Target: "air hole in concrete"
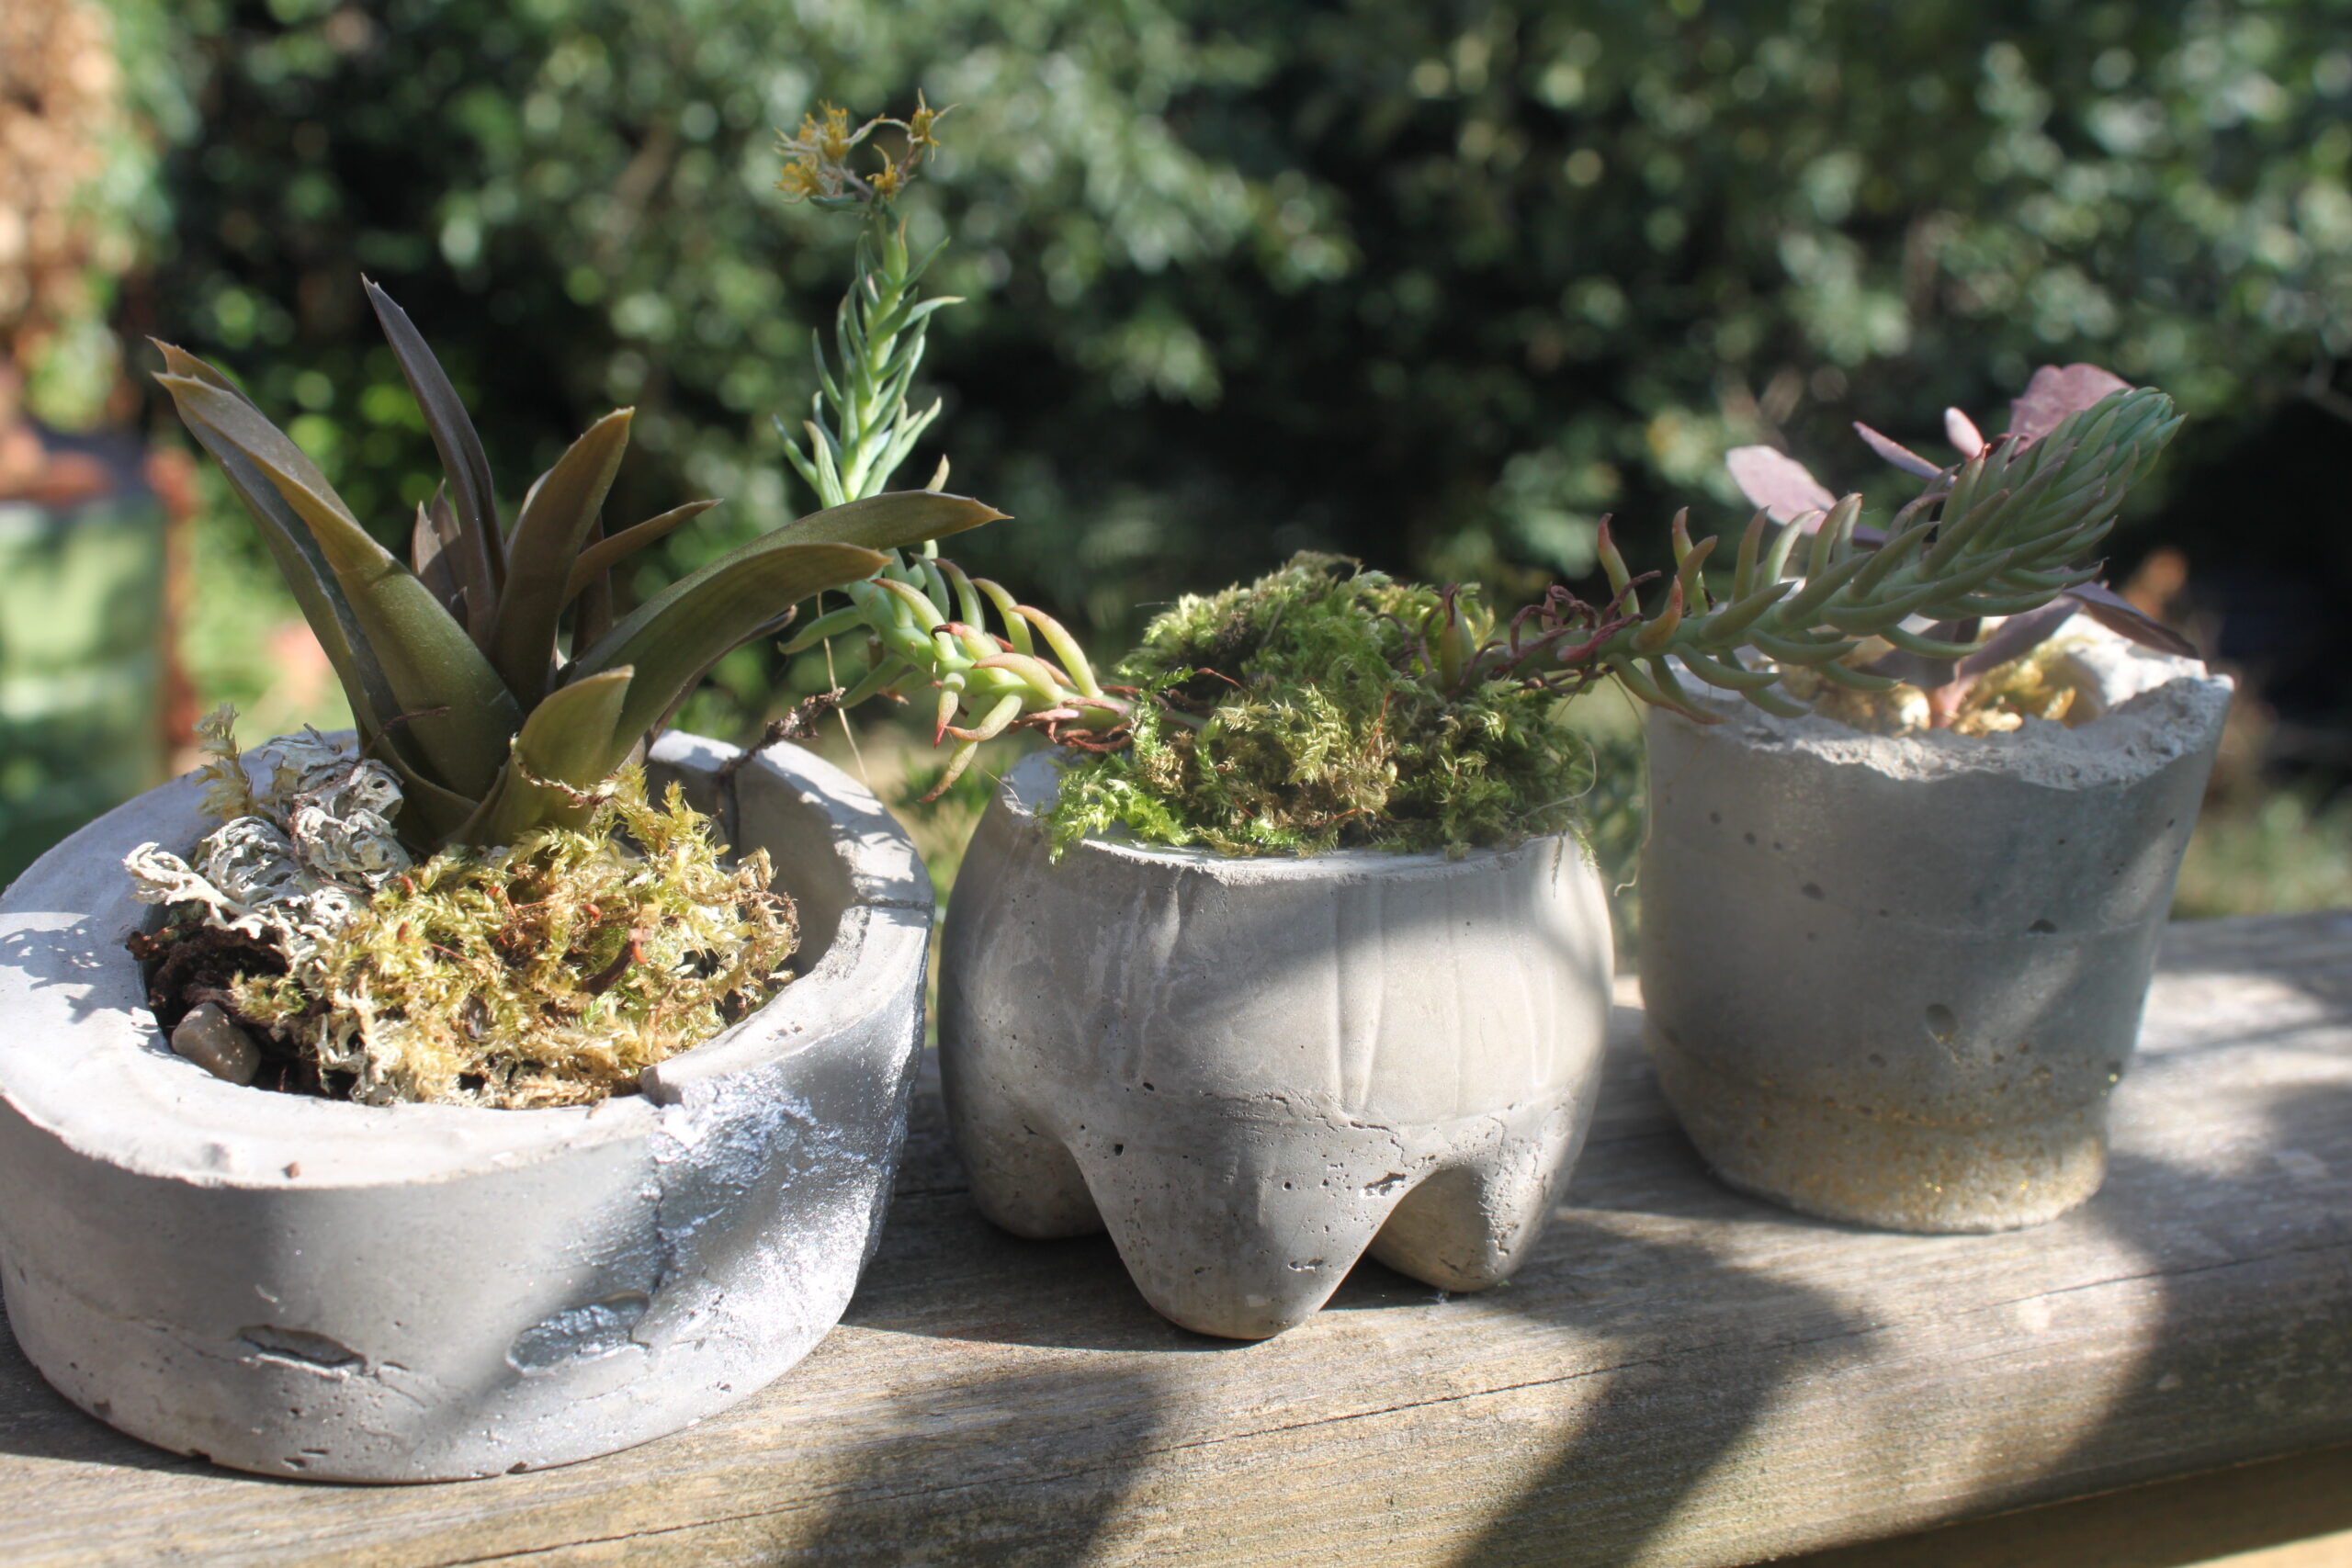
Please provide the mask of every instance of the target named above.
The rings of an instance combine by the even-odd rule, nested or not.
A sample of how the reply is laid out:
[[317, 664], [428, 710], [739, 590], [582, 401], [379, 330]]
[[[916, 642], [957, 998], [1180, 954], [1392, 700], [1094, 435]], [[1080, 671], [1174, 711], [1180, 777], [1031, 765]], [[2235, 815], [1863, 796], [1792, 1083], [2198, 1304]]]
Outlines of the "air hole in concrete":
[[1751, 831], [1743, 834], [1744, 842], [1751, 846], [1755, 845], [1758, 841], [1757, 835]]
[[2028, 929], [2030, 932], [2036, 934], [2053, 934], [2057, 929], [2053, 922], [2045, 918], [2034, 920]]
[[625, 1292], [603, 1300], [559, 1312], [518, 1335], [508, 1353], [509, 1363], [526, 1375], [543, 1372], [567, 1361], [599, 1358], [616, 1353], [634, 1343], [628, 1336], [650, 1309], [650, 1298], [641, 1292]]
[[241, 1329], [237, 1337], [259, 1358], [339, 1378], [364, 1361], [361, 1355], [330, 1337], [305, 1330], [287, 1329], [268, 1325], [254, 1325]]
[[1720, 827], [1722, 820], [1720, 812], [1710, 812], [1710, 823]]
[[1124, 1144], [1114, 1144], [1113, 1150], [1114, 1156], [1123, 1156], [1124, 1152]]
[[1880, 1067], [1885, 1066], [1885, 1059], [1882, 1054], [1873, 1052], [1868, 1055], [1867, 1060], [1873, 1066]]
[[1929, 1034], [1940, 1043], [1950, 1044], [1957, 1034], [1957, 1019], [1951, 1009], [1941, 1003], [1928, 1005], [1925, 1011], [1925, 1022]]
[[512, 1474], [518, 1474], [526, 1472], [528, 1467], [526, 1462], [519, 1461], [509, 1467], [507, 1473]]
[[1817, 883], [1807, 883], [1802, 886], [1801, 891], [1806, 897], [1818, 901], [1826, 898], [1826, 894]]
[[1145, 1081], [1141, 1086], [1148, 1091], [1156, 1092], [1155, 1086], [1148, 1081]]

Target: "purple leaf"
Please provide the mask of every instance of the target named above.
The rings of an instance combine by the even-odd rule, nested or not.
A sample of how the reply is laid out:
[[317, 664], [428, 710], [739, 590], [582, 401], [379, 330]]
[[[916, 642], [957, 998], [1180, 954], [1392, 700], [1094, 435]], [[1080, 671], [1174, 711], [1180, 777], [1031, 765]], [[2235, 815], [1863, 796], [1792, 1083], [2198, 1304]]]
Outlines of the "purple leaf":
[[1943, 415], [1947, 437], [1959, 452], [1963, 460], [1973, 459], [1984, 450], [1987, 443], [1976, 424], [1962, 412], [1955, 407], [1948, 407]]
[[1940, 468], [1864, 423], [1855, 421], [1853, 428], [1879, 457], [1894, 466], [1917, 477], [1933, 479], [1941, 473]]
[[2100, 367], [2083, 362], [2064, 367], [2045, 366], [2036, 370], [2024, 392], [2011, 402], [2009, 433], [2021, 447], [2051, 433], [2070, 414], [2091, 407], [2110, 394], [2129, 389], [2129, 383]]
[[1786, 523], [1807, 512], [1825, 512], [1835, 504], [1835, 497], [1798, 461], [1771, 447], [1758, 445], [1734, 448], [1725, 455], [1726, 468], [1750, 502], [1770, 513], [1778, 521]]
[[2007, 617], [1977, 651], [1959, 662], [1956, 671], [1957, 677], [1973, 678], [2024, 655], [2054, 635], [2079, 606], [2074, 599], [2063, 596], [2040, 609]]
[[[1960, 660], [1944, 659], [1896, 649], [1866, 667], [1868, 672], [1891, 676], [1932, 694], [1960, 679]], [[1973, 642], [1978, 634], [1978, 621], [1935, 622], [1919, 634], [1932, 640], [1957, 643]]]
[[2140, 645], [2179, 657], [2201, 660], [2203, 656], [2194, 643], [2181, 633], [2151, 617], [2102, 584], [2091, 583], [2068, 590], [2067, 597], [2079, 603], [2084, 612], [2109, 629]]

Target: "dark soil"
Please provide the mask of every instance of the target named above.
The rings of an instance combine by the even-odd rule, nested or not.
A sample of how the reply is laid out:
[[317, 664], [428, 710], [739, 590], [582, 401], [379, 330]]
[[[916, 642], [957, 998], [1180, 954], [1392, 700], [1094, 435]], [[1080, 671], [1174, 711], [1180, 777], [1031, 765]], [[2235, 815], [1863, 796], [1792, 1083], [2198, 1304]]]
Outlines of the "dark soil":
[[153, 932], [134, 932], [125, 943], [146, 973], [149, 1002], [166, 1037], [190, 1010], [207, 1001], [220, 1007], [254, 1041], [262, 1059], [252, 1087], [324, 1098], [347, 1099], [350, 1084], [345, 1074], [323, 1074], [299, 1046], [240, 1013], [228, 987], [242, 976], [286, 974], [287, 961], [273, 948], [253, 938], [184, 920]]

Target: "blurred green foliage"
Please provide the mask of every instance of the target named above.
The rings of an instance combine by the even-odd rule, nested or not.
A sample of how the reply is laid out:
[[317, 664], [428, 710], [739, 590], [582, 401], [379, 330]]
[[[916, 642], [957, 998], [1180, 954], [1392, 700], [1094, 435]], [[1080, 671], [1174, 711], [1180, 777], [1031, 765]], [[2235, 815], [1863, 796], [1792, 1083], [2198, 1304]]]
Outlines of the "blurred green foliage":
[[[945, 159], [910, 204], [918, 240], [954, 233], [938, 283], [975, 299], [938, 319], [932, 364], [958, 484], [1017, 513], [958, 552], [1101, 637], [1130, 629], [1155, 601], [1255, 572], [1301, 547], [1342, 548], [1392, 570], [1485, 578], [1503, 591], [1589, 568], [1592, 521], [1614, 506], [1654, 547], [1670, 499], [1732, 500], [1717, 459], [1728, 444], [1785, 440], [1837, 481], [1869, 471], [1845, 420], [1922, 434], [1947, 400], [1988, 412], [2038, 361], [2087, 357], [2169, 388], [2193, 417], [2192, 463], [2352, 351], [2352, 5], [1927, 0], [1896, 8], [1785, 0], [1241, 5], [1230, 0], [912, 0], [888, 6], [734, 0], [114, 0], [167, 24], [177, 70], [149, 81], [182, 138], [165, 171], [176, 239], [134, 322], [223, 358], [389, 534], [430, 484], [431, 453], [389, 355], [366, 332], [357, 274], [383, 281], [445, 349], [503, 473], [537, 471], [580, 424], [616, 401], [641, 411], [618, 513], [644, 515], [692, 491], [731, 496], [727, 523], [673, 552], [670, 571], [800, 510], [767, 416], [797, 417], [812, 387], [805, 346], [847, 271], [847, 230], [775, 198], [773, 132], [826, 96], [862, 111], [953, 103]], [[766, 668], [754, 657], [721, 671], [750, 697]]]

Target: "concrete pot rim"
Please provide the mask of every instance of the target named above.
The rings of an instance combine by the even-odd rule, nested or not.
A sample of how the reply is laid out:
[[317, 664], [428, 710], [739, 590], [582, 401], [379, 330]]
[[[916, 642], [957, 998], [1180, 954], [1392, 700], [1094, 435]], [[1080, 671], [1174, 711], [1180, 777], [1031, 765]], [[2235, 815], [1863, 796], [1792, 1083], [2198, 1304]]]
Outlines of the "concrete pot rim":
[[2105, 787], [2151, 773], [2173, 760], [2181, 739], [2202, 729], [2207, 721], [2199, 711], [2217, 697], [2225, 705], [2235, 692], [2235, 679], [2199, 661], [2145, 649], [2094, 623], [2083, 628], [2082, 671], [2094, 683], [2101, 712], [2075, 728], [2033, 719], [2021, 730], [1976, 736], [1937, 730], [1897, 736], [1866, 732], [1814, 713], [1785, 718], [1711, 689], [1699, 694], [1702, 705], [1724, 717], [1722, 725], [1702, 727], [1667, 709], [1652, 709], [1645, 717], [1709, 730], [1746, 750], [1799, 751], [1824, 768], [1863, 767], [1923, 784], [1975, 774], [2006, 775], [2021, 785], [2063, 790]]
[[[0, 900], [0, 1099], [72, 1149], [139, 1174], [212, 1187], [273, 1190], [424, 1184], [517, 1167], [644, 1137], [672, 1120], [687, 1090], [769, 1066], [826, 1039], [837, 1019], [861, 1014], [873, 1002], [859, 976], [867, 924], [855, 912], [933, 908], [928, 873], [894, 821], [866, 788], [822, 760], [786, 744], [756, 755], [742, 771], [763, 770], [823, 814], [849, 889], [838, 931], [819, 963], [749, 1019], [644, 1075], [640, 1093], [589, 1106], [514, 1110], [438, 1105], [363, 1106], [230, 1085], [174, 1054], [154, 1025], [137, 965], [122, 943], [153, 912], [131, 897], [120, 859], [144, 840], [185, 848], [206, 829], [195, 781], [183, 777], [128, 802], [52, 848]], [[653, 761], [707, 776], [738, 753], [735, 748], [675, 731], [656, 743]]]
[[[1284, 881], [1462, 874], [1465, 870], [1526, 852], [1532, 847], [1566, 840], [1589, 858], [1581, 834], [1570, 832], [1534, 835], [1508, 847], [1474, 848], [1457, 859], [1434, 852], [1400, 852], [1377, 849], [1340, 849], [1315, 854], [1227, 855], [1207, 848], [1148, 845], [1090, 835], [1073, 844], [1070, 852], [1097, 854], [1141, 866], [1200, 874], [1229, 885], [1252, 885]], [[1065, 753], [1046, 750], [1024, 758], [1003, 775], [998, 795], [1009, 812], [1026, 828], [1034, 828], [1036, 816], [1050, 806], [1058, 789], [1058, 771], [1067, 762]]]

